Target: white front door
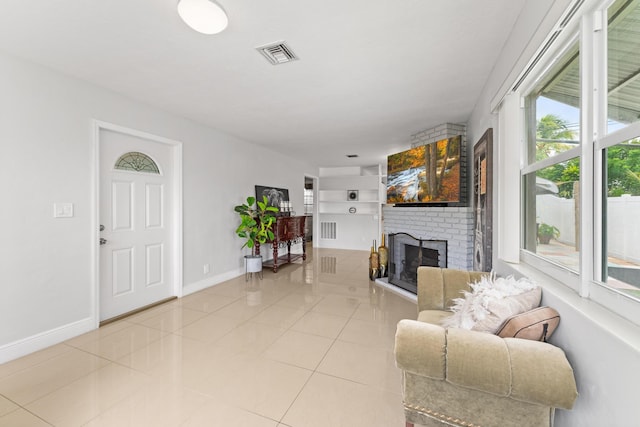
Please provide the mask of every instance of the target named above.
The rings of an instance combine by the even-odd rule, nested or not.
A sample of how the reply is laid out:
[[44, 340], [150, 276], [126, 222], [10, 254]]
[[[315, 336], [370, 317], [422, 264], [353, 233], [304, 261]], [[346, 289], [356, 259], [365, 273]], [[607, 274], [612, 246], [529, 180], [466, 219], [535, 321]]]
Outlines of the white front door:
[[171, 216], [173, 211], [173, 151], [170, 145], [127, 133], [101, 128], [99, 132], [100, 186], [100, 206], [99, 211], [100, 231], [100, 320], [106, 320], [162, 300], [174, 295], [173, 270], [175, 263], [173, 256], [173, 231], [174, 223]]

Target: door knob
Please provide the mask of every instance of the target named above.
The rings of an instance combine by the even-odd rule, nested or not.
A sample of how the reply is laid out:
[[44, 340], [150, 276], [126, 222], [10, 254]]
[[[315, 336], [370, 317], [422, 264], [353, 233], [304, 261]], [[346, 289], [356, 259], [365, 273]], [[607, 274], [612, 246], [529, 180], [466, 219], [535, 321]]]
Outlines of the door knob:
[[101, 232], [105, 230], [105, 226], [101, 224], [100, 224], [99, 228], [99, 232], [100, 230]]
[[104, 238], [100, 238], [99, 240], [99, 244], [102, 245], [103, 245], [107, 243], [107, 240]]

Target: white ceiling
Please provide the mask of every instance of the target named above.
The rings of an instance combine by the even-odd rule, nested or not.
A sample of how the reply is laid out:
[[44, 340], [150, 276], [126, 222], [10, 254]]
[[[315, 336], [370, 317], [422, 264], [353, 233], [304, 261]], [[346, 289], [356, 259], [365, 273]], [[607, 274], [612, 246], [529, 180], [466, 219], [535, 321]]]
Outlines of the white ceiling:
[[[229, 15], [230, 26], [219, 35], [207, 36], [192, 31], [180, 19], [176, 11], [177, 0], [0, 0], [0, 50], [44, 65], [247, 140], [297, 157], [302, 155], [318, 166], [366, 165], [385, 162], [388, 154], [408, 148], [410, 134], [445, 122], [466, 123], [525, 0], [218, 0]], [[275, 41], [285, 40], [301, 60], [274, 67], [253, 48]], [[346, 154], [360, 154], [358, 159], [347, 159]]]

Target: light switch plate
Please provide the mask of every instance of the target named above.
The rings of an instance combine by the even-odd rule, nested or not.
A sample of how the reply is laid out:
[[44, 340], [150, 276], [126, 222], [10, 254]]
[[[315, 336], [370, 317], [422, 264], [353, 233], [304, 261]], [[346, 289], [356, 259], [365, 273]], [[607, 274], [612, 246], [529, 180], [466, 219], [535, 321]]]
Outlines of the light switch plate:
[[54, 217], [57, 218], [69, 218], [73, 217], [73, 203], [55, 203], [54, 206]]

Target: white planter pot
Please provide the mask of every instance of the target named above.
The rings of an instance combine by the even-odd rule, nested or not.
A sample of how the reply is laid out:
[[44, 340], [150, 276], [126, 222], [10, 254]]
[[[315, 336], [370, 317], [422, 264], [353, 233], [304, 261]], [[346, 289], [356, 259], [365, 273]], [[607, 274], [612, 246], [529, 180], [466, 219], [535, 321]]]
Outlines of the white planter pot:
[[252, 273], [261, 272], [262, 270], [262, 257], [259, 255], [245, 255], [246, 271], [246, 273]]

